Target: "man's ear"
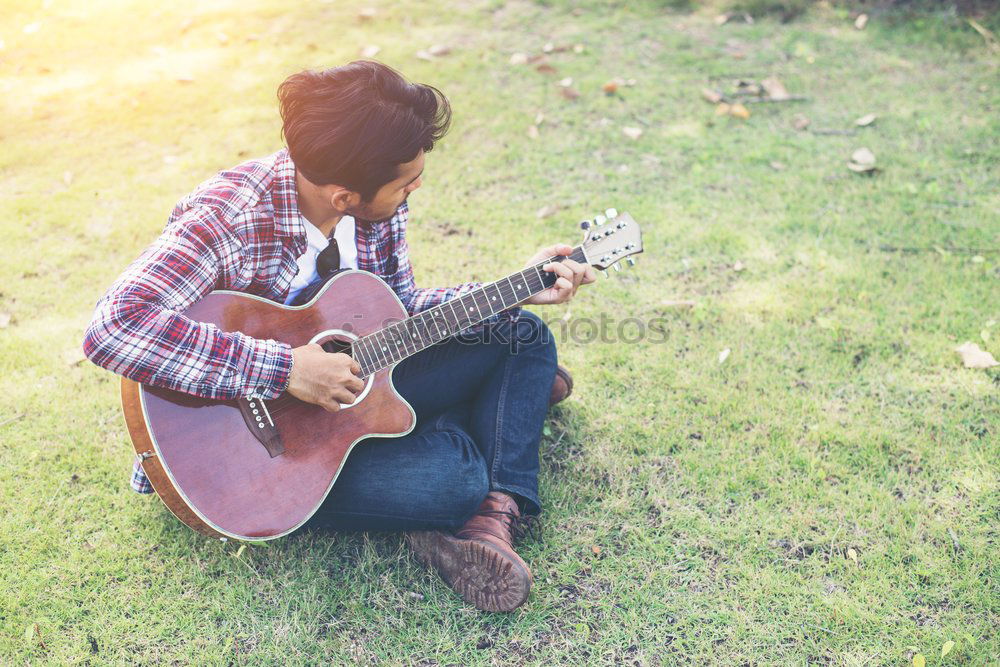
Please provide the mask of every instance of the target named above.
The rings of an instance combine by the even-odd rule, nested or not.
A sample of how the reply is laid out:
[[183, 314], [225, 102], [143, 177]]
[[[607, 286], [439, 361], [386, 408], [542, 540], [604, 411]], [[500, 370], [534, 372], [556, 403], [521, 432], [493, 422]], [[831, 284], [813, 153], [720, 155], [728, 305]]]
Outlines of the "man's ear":
[[346, 212], [354, 209], [361, 201], [361, 197], [359, 193], [354, 192], [342, 187], [338, 187], [329, 194], [330, 202], [335, 210], [346, 213]]

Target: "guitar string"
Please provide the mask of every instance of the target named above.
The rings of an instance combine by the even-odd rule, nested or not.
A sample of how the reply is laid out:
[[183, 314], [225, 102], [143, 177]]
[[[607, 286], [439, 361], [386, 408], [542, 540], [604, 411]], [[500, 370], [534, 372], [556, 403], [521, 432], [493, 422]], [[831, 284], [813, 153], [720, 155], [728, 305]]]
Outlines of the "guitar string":
[[[389, 363], [382, 363], [359, 378], [366, 381], [371, 376], [388, 367], [398, 363], [444, 340], [460, 333], [464, 330], [481, 322], [495, 314], [512, 308], [526, 299], [551, 287], [544, 284], [541, 268], [556, 259], [573, 258], [579, 250], [582, 255], [582, 246], [577, 246], [570, 256], [556, 255], [508, 276], [442, 303], [435, 307], [406, 318], [401, 323], [422, 318], [426, 315], [450, 305], [454, 316], [454, 323], [445, 318], [445, 324], [455, 326], [457, 330], [423, 346], [421, 349], [404, 355], [400, 358]], [[511, 284], [508, 288], [509, 294], [504, 292], [501, 283], [506, 280], [510, 284], [511, 278], [522, 275], [530, 269], [534, 269], [542, 286], [534, 291], [529, 288], [529, 294], [520, 301], [514, 301], [513, 305], [505, 307], [499, 311], [494, 311], [489, 315], [462, 325], [461, 320], [454, 311], [454, 302], [464, 299], [491, 288], [497, 289], [505, 303], [508, 297], [517, 298], [516, 290]], [[292, 409], [302, 401], [284, 393], [278, 397], [265, 402], [272, 417]], [[351, 343], [352, 352], [355, 344], [361, 341], [365, 341], [370, 337], [385, 332], [389, 326], [361, 337]], [[551, 272], [544, 272], [550, 275], [556, 275]], [[528, 285], [526, 279], [524, 285]], [[477, 314], [482, 315], [481, 311]]]
[[[378, 350], [386, 352], [383, 359], [377, 360], [377, 366], [359, 377], [363, 380], [367, 380], [370, 376], [407, 358], [441, 341], [458, 334], [463, 330], [481, 322], [497, 312], [501, 312], [513, 307], [525, 299], [548, 288], [543, 282], [537, 290], [528, 289], [529, 295], [518, 300], [516, 291], [512, 285], [505, 292], [500, 283], [504, 280], [508, 281], [515, 276], [519, 275], [529, 269], [523, 271], [477, 289], [410, 317], [402, 322], [415, 320], [432, 311], [439, 310], [444, 313], [444, 307], [450, 307], [452, 311], [452, 317], [442, 317], [445, 326], [443, 335], [440, 326], [436, 325], [438, 330], [438, 339], [424, 344], [419, 350], [409, 352], [386, 340], [387, 346]], [[455, 312], [455, 303], [494, 286], [499, 292], [504, 303], [509, 299], [513, 299], [513, 305], [507, 306], [499, 311], [495, 311], [490, 315], [463, 323], [463, 319]], [[269, 410], [272, 416], [285, 412], [302, 401], [283, 393], [279, 398], [268, 400]], [[381, 334], [385, 337], [384, 332], [390, 327], [386, 327], [352, 342], [352, 349], [356, 343], [376, 334]], [[538, 273], [540, 267], [556, 258], [552, 258], [533, 267]], [[449, 327], [454, 328], [454, 332], [448, 333]], [[399, 352], [406, 352], [401, 357]], [[395, 356], [391, 348], [395, 348]]]

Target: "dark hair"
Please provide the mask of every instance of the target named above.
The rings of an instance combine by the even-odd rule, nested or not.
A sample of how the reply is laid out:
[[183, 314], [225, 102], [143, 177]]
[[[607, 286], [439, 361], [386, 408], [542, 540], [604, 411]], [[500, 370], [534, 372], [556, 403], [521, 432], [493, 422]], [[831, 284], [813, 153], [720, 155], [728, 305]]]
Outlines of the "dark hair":
[[306, 70], [288, 77], [278, 88], [283, 135], [294, 163], [305, 178], [317, 185], [337, 184], [359, 193], [365, 201], [370, 201], [380, 187], [398, 177], [398, 165], [414, 160], [422, 148], [427, 153], [447, 131], [451, 116], [450, 104], [442, 93], [431, 86], [411, 83], [390, 67], [371, 61], [355, 61], [343, 66], [319, 71]]

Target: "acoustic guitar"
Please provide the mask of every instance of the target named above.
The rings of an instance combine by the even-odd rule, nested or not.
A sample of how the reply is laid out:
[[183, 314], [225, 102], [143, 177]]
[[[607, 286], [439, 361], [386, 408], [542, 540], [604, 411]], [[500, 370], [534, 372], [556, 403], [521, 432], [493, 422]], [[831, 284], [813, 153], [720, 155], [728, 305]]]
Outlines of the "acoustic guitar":
[[[172, 513], [196, 531], [215, 538], [259, 541], [285, 536], [303, 525], [323, 503], [352, 449], [367, 437], [397, 437], [409, 433], [415, 425], [415, 412], [393, 387], [391, 370], [399, 362], [541, 292], [556, 282], [554, 274], [540, 270], [545, 263], [565, 259], [560, 256], [527, 268], [410, 317], [394, 292], [377, 276], [358, 269], [337, 273], [307, 305], [289, 307], [249, 294], [214, 290], [184, 313], [195, 321], [215, 324], [220, 330], [284, 342], [293, 347], [315, 342], [329, 352], [349, 353], [360, 365], [364, 389], [354, 402], [333, 413], [285, 394], [267, 401], [255, 395], [219, 402], [123, 379], [121, 389], [124, 416], [133, 445], [153, 488]], [[643, 250], [639, 227], [627, 213], [619, 214], [610, 208], [605, 216], [583, 223], [585, 239], [568, 257], [606, 271]]]

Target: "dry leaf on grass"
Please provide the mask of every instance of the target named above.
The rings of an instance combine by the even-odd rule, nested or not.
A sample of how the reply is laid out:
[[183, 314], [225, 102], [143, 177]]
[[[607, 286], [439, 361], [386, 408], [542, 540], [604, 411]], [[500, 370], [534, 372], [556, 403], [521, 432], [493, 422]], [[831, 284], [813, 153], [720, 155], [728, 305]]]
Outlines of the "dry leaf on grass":
[[527, 54], [520, 52], [516, 52], [510, 56], [509, 63], [512, 65], [522, 65], [527, 64], [529, 58]]
[[869, 20], [869, 16], [865, 13], [861, 13], [855, 20], [854, 25], [857, 30], [864, 30]]
[[12, 318], [11, 314], [6, 312], [0, 312], [0, 329], [7, 328], [11, 322]]
[[426, 50], [418, 50], [415, 54], [415, 58], [426, 61], [433, 61], [434, 57]]
[[691, 308], [697, 305], [697, 302], [693, 300], [663, 300], [660, 304], [666, 307]]
[[568, 87], [572, 86], [573, 82], [573, 77], [565, 77], [558, 82], [558, 85], [564, 87]]
[[540, 208], [536, 213], [537, 218], [542, 219], [550, 217], [559, 211], [559, 206], [555, 205], [547, 205]]
[[743, 105], [738, 103], [730, 106], [729, 115], [742, 120], [746, 120], [750, 118], [750, 111]]
[[796, 114], [792, 120], [792, 125], [794, 129], [799, 131], [803, 131], [808, 128], [811, 122], [809, 118], [802, 114]]
[[540, 135], [538, 125], [530, 125], [527, 131], [527, 136], [532, 139], [537, 139]]
[[702, 97], [707, 101], [713, 104], [717, 104], [723, 101], [723, 95], [717, 91], [712, 89], [706, 88], [702, 88], [701, 93]]
[[733, 271], [736, 272], [740, 272], [744, 271], [746, 267], [744, 263], [742, 261], [738, 261], [734, 263], [733, 267]]
[[718, 26], [724, 25], [731, 19], [732, 15], [731, 13], [725, 13], [717, 15], [714, 19], [714, 23]]
[[994, 367], [1000, 365], [990, 352], [981, 349], [977, 344], [970, 342], [966, 342], [954, 349], [961, 356], [963, 363], [966, 368], [981, 369]]
[[594, 555], [598, 555], [601, 553], [602, 549], [601, 547], [597, 545], [592, 545], [591, 550]]
[[853, 561], [856, 566], [858, 563], [858, 556], [857, 551], [853, 548], [848, 548], [846, 554], [849, 559]]
[[769, 98], [777, 101], [786, 100], [791, 97], [784, 85], [776, 77], [772, 76], [761, 81], [760, 85]]
[[361, 56], [364, 58], [374, 58], [381, 50], [380, 46], [374, 45], [368, 45], [363, 47], [361, 51]]
[[719, 353], [718, 358], [718, 363], [721, 364], [727, 360], [731, 353], [731, 348], [725, 348]]
[[782, 171], [786, 168], [784, 164], [778, 161], [771, 161], [769, 164], [770, 167], [776, 171]]
[[568, 100], [574, 100], [580, 97], [580, 93], [575, 89], [571, 87], [560, 87], [560, 92], [563, 97]]
[[74, 178], [73, 172], [69, 171], [65, 171], [63, 175], [63, 181], [66, 186], [70, 186], [73, 182]]
[[451, 48], [449, 46], [441, 44], [436, 44], [429, 47], [427, 51], [431, 56], [436, 57], [441, 57], [447, 55], [451, 52]]
[[948, 655], [955, 646], [955, 642], [951, 640], [947, 640], [943, 645], [941, 651], [941, 657], [943, 658]]
[[866, 127], [871, 125], [875, 122], [877, 118], [877, 114], [867, 114], [855, 120], [855, 125], [859, 127]]
[[849, 169], [857, 173], [869, 173], [876, 170], [875, 164], [876, 160], [875, 155], [865, 146], [854, 151], [848, 164]]
[[742, 79], [737, 81], [736, 86], [736, 94], [750, 96], [760, 96], [764, 90], [761, 85], [755, 81]]
[[584, 52], [585, 48], [583, 44], [578, 44], [574, 45], [572, 49], [575, 54], [581, 54]]
[[535, 69], [539, 72], [545, 74], [554, 74], [557, 72], [556, 68], [549, 64], [544, 62], [537, 65]]
[[369, 21], [374, 19], [377, 13], [376, 9], [370, 7], [368, 8], [363, 8], [359, 10], [357, 16], [359, 21]]
[[631, 139], [636, 140], [642, 136], [643, 132], [642, 128], [635, 127], [631, 127], [627, 126], [622, 128], [622, 132]]
[[913, 667], [926, 667], [926, 661], [925, 656], [919, 653], [913, 656], [912, 661]]

